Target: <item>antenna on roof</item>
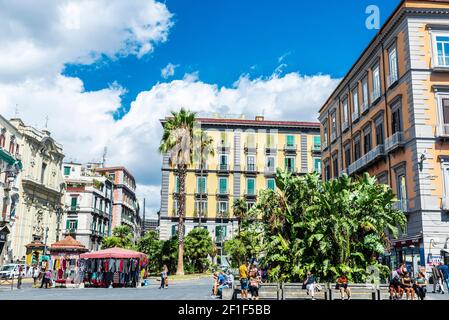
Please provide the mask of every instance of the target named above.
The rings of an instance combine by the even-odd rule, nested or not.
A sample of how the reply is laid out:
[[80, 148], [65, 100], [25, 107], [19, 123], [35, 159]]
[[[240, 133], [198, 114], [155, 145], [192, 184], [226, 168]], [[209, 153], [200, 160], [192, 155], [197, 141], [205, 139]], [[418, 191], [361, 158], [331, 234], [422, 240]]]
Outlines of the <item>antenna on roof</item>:
[[16, 104], [15, 111], [15, 118], [18, 118], [19, 111], [18, 106], [18, 104]]
[[43, 128], [48, 129], [48, 122], [49, 118], [48, 115], [46, 115], [45, 120], [45, 127]]
[[102, 158], [102, 165], [103, 169], [105, 167], [107, 152], [108, 150], [106, 145], [104, 148], [104, 150]]

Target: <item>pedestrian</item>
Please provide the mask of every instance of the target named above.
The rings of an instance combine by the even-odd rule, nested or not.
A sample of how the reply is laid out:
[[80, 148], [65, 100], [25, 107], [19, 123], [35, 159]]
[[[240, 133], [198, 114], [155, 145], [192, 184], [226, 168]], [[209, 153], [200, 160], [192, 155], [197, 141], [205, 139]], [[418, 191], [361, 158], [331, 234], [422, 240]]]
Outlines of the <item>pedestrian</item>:
[[44, 285], [46, 289], [50, 288], [52, 284], [52, 282], [51, 278], [52, 278], [51, 272], [49, 269], [45, 271], [44, 278]]
[[427, 284], [427, 280], [425, 276], [425, 268], [423, 272], [422, 269], [418, 274], [418, 276], [415, 282], [415, 291], [417, 295], [420, 300], [424, 300], [426, 295], [427, 290], [426, 288]]
[[217, 288], [216, 296], [220, 298], [222, 298], [222, 292], [223, 288], [227, 287], [226, 282], [226, 276], [222, 270], [218, 275]]
[[40, 273], [39, 267], [35, 264], [34, 264], [32, 268], [31, 277], [32, 275], [33, 281], [33, 287], [36, 288], [37, 288], [38, 284], [37, 285]]
[[18, 279], [17, 285], [17, 289], [21, 289], [23, 275], [24, 269], [23, 271], [23, 266], [19, 264], [18, 269], [18, 274], [17, 281]]
[[398, 268], [392, 271], [390, 277], [389, 289], [390, 293], [390, 300], [397, 300], [401, 298], [403, 294], [403, 290], [401, 284], [401, 280], [404, 273], [406, 269], [405, 268], [405, 264], [401, 264]]
[[165, 277], [164, 281], [165, 283], [165, 289], [168, 289], [168, 277], [169, 271], [167, 265], [164, 265], [164, 269]]
[[401, 280], [401, 284], [406, 294], [406, 300], [410, 300], [408, 299], [414, 300], [414, 295], [413, 282], [412, 280], [409, 272], [405, 272]]
[[217, 297], [218, 289], [218, 272], [214, 272], [213, 275], [213, 283], [212, 294], [212, 298], [216, 298]]
[[239, 276], [241, 287], [241, 299], [248, 300], [248, 268], [246, 262], [243, 262], [239, 268]]
[[[433, 281], [433, 293], [440, 292], [443, 294], [444, 294], [443, 279], [443, 275], [441, 270], [439, 269], [437, 264], [435, 263], [433, 263], [432, 273]], [[438, 291], [437, 289], [438, 286]]]
[[446, 265], [442, 263], [439, 268], [441, 271], [443, 277], [443, 281], [444, 281], [449, 293], [449, 269], [448, 265]]
[[314, 275], [309, 271], [307, 271], [306, 276], [307, 276], [304, 282], [303, 283], [304, 286], [307, 291], [307, 295], [311, 295], [313, 301], [314, 300], [315, 300], [314, 296], [315, 292], [316, 279]]
[[255, 264], [253, 264], [250, 269], [249, 274], [249, 287], [251, 295], [252, 300], [259, 300], [259, 287], [261, 279], [260, 276], [259, 271]]
[[351, 299], [351, 291], [349, 287], [348, 286], [348, 279], [347, 277], [343, 272], [337, 279], [336, 289], [340, 291], [341, 296], [341, 300], [344, 300], [344, 296], [346, 293], [347, 297], [347, 301]]
[[167, 283], [166, 279], [168, 275], [168, 269], [166, 265], [164, 265], [161, 273], [161, 283], [159, 289], [163, 289], [165, 288]]

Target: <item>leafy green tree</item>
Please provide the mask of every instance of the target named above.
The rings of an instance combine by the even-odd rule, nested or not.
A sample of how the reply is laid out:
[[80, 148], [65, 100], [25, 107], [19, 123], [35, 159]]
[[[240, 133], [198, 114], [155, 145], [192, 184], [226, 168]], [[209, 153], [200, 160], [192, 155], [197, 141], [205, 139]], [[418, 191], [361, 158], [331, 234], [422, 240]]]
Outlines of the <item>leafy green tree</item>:
[[202, 273], [208, 269], [210, 263], [209, 258], [213, 254], [214, 246], [213, 240], [209, 233], [206, 229], [200, 228], [196, 228], [189, 232], [185, 239], [185, 245], [186, 261], [192, 266], [193, 272], [198, 272]]
[[112, 236], [103, 238], [102, 241], [101, 245], [102, 249], [104, 249], [116, 247], [120, 248], [133, 249], [133, 236], [131, 228], [127, 226], [116, 226], [113, 231]]
[[163, 265], [162, 252], [164, 241], [160, 240], [157, 232], [153, 231], [147, 231], [143, 237], [138, 240], [136, 245], [136, 249], [141, 252], [147, 254], [148, 260], [150, 261], [149, 266], [149, 272], [153, 274], [157, 273], [161, 270]]
[[196, 114], [181, 108], [179, 112], [172, 112], [172, 117], [168, 119], [164, 126], [163, 136], [159, 148], [160, 153], [169, 155], [171, 165], [175, 168], [179, 184], [179, 193], [176, 195], [178, 203], [178, 251], [177, 274], [184, 275], [184, 241], [185, 197], [185, 182], [188, 166], [192, 163], [193, 137], [193, 131]]
[[391, 189], [387, 186], [378, 184], [375, 179], [366, 174], [355, 181], [346, 175], [328, 182], [321, 182], [317, 174], [296, 177], [278, 170], [276, 179], [277, 191], [267, 190], [261, 193], [255, 210], [262, 214], [267, 241], [264, 262], [270, 266], [270, 280], [282, 282], [303, 280], [307, 271], [311, 271], [323, 280], [333, 281], [341, 273], [346, 273], [351, 281], [362, 282], [366, 280], [368, 267], [376, 267], [383, 271], [387, 269], [381, 265], [377, 258], [389, 248], [388, 234], [396, 238], [399, 229], [404, 227], [406, 223], [405, 214], [392, 208], [392, 204], [397, 201]]
[[177, 236], [170, 238], [169, 240], [163, 241], [162, 245], [161, 254], [162, 266], [166, 264], [171, 274], [175, 272], [177, 267], [178, 255], [178, 240]]

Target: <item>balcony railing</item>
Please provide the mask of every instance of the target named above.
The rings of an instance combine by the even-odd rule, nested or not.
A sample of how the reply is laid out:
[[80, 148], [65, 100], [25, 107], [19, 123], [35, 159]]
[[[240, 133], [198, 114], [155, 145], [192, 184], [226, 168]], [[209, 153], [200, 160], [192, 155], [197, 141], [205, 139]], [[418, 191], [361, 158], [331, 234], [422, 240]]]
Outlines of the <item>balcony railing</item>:
[[285, 144], [287, 145], [284, 146], [284, 150], [287, 152], [296, 152], [297, 150], [297, 146], [296, 144], [292, 145]]
[[217, 191], [217, 195], [219, 195], [226, 196], [230, 194], [228, 187], [227, 189], [218, 189]]
[[245, 170], [246, 172], [250, 172], [254, 173], [258, 171], [257, 170], [256, 164], [248, 164], [245, 166]]
[[230, 216], [229, 208], [228, 210], [220, 210], [217, 206], [217, 218], [229, 218]]
[[375, 90], [377, 91], [372, 92], [371, 97], [371, 102], [372, 104], [376, 103], [379, 98], [380, 98], [381, 94], [380, 90]]
[[408, 203], [407, 199], [402, 199], [396, 202], [392, 205], [392, 208], [396, 210], [399, 210], [405, 213], [408, 212]]
[[389, 75], [387, 79], [387, 86], [390, 87], [398, 81], [398, 77], [397, 73], [393, 73]]
[[277, 145], [266, 145], [265, 147], [266, 153], [276, 153], [277, 151]]
[[248, 190], [245, 190], [245, 196], [248, 197], [256, 197], [257, 195], [254, 189], [249, 189], [251, 190], [246, 189]]
[[204, 171], [208, 171], [209, 167], [208, 164], [202, 164], [204, 165], [198, 164], [195, 167], [195, 171], [199, 172]]
[[194, 215], [196, 218], [200, 218], [200, 214], [201, 214], [201, 218], [206, 218], [208, 217], [208, 213], [207, 206], [205, 208], [201, 209], [201, 211], [200, 213], [200, 208], [197, 208], [197, 206], [194, 210]]
[[289, 172], [290, 173], [294, 173], [296, 172], [296, 168], [287, 166], [286, 168], [285, 166], [285, 171]]
[[272, 173], [276, 173], [276, 168], [274, 167], [265, 167], [265, 173], [271, 174]]
[[359, 114], [358, 110], [353, 112], [351, 117], [352, 121], [352, 122], [356, 122], [359, 118]]
[[437, 132], [436, 130], [437, 137], [444, 138], [449, 138], [449, 124], [441, 124], [437, 126]]
[[249, 153], [253, 154], [257, 153], [257, 144], [245, 144], [244, 149], [245, 153]]
[[384, 145], [378, 145], [373, 149], [359, 159], [354, 162], [350, 165], [348, 166], [347, 171], [348, 175], [350, 175], [368, 166], [378, 158], [385, 155], [384, 149]]
[[369, 110], [369, 106], [368, 102], [364, 102], [361, 107], [362, 113], [363, 114], [367, 113]]
[[314, 143], [312, 147], [312, 151], [315, 152], [320, 152], [321, 150], [321, 143], [316, 143], [316, 144]]
[[231, 143], [219, 143], [217, 146], [218, 151], [223, 152], [229, 152], [231, 147], [230, 144]]
[[229, 164], [219, 164], [217, 167], [217, 171], [222, 172], [229, 172], [230, 168], [229, 169]]
[[396, 132], [396, 133], [389, 137], [385, 140], [385, 152], [389, 153], [400, 147], [402, 147], [404, 144], [404, 137], [403, 132]]

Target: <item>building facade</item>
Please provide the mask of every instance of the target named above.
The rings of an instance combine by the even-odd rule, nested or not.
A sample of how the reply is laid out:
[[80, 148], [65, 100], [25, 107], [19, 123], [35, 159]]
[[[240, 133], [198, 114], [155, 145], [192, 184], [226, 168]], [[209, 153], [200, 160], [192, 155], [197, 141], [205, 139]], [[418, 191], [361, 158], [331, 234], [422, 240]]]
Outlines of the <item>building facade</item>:
[[36, 258], [39, 253], [28, 250], [26, 246], [33, 242], [33, 247], [40, 247], [34, 245], [39, 243], [48, 244], [57, 242], [62, 234], [63, 228], [64, 213], [63, 206], [64, 182], [61, 172], [62, 163], [64, 156], [61, 145], [52, 138], [49, 131], [37, 129], [26, 125], [19, 119], [10, 119], [11, 123], [22, 136], [22, 142], [19, 151], [23, 164], [23, 169], [20, 175], [20, 180], [18, 185], [19, 195], [15, 211], [15, 221], [10, 235], [11, 241], [12, 257], [14, 261], [19, 260], [31, 264], [33, 257]]
[[[263, 117], [257, 117], [256, 120], [232, 119], [198, 119], [198, 124], [213, 140], [214, 155], [209, 154], [202, 164], [198, 162], [188, 168], [186, 180], [186, 234], [196, 227], [207, 228], [215, 241], [220, 252], [224, 240], [231, 238], [238, 228], [237, 218], [233, 214], [232, 206], [235, 200], [244, 198], [249, 208], [257, 201], [258, 192], [267, 188], [275, 189], [275, 174], [277, 168], [285, 169], [294, 174], [303, 174], [321, 170], [319, 124], [288, 121], [265, 121]], [[177, 231], [177, 202], [176, 195], [179, 189], [175, 168], [171, 166], [169, 156], [164, 154], [162, 168], [162, 180], [160, 222], [160, 238], [165, 240], [175, 235]], [[160, 121], [165, 124], [167, 119]]]
[[407, 214], [407, 227], [399, 239], [394, 239], [389, 259], [393, 266], [403, 261], [414, 271], [420, 265], [430, 266], [432, 262], [441, 260], [448, 251], [449, 229], [449, 36], [449, 1], [413, 1], [403, 0], [356, 62], [321, 109], [320, 114], [322, 145], [323, 179], [328, 180], [344, 174], [357, 175], [366, 172], [377, 177], [379, 182], [390, 185], [399, 200], [394, 206]]
[[71, 236], [82, 243], [88, 250], [97, 251], [100, 249], [102, 239], [111, 235], [112, 212], [113, 206], [113, 183], [107, 174], [101, 174], [95, 171], [95, 164], [83, 165], [75, 163], [64, 163], [62, 172], [66, 185], [65, 202], [66, 218], [64, 222], [65, 230], [65, 234]]
[[13, 259], [10, 234], [13, 228], [16, 216], [16, 207], [20, 197], [19, 193], [18, 182], [20, 178], [22, 167], [20, 152], [22, 145], [22, 136], [19, 132], [10, 122], [0, 115], [0, 199], [1, 203], [0, 207], [2, 211], [0, 217], [0, 265], [9, 262]]
[[117, 225], [125, 225], [130, 227], [134, 235], [134, 240], [137, 240], [141, 233], [141, 220], [139, 211], [140, 207], [136, 195], [136, 183], [132, 174], [124, 167], [110, 167], [106, 168], [99, 168], [95, 169], [96, 172], [108, 175], [114, 184], [113, 197], [113, 204], [111, 226], [112, 231]]

